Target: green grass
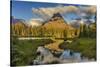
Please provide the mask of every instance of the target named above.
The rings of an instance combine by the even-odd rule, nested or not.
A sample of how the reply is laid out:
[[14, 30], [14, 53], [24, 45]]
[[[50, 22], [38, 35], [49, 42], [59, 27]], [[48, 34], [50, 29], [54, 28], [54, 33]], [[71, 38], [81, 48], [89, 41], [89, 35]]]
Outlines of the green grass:
[[80, 38], [76, 40], [71, 43], [70, 44], [66, 42], [66, 41], [61, 44], [60, 45], [59, 47], [63, 49], [69, 49], [76, 52], [81, 52], [83, 54], [81, 55], [89, 58], [93, 58], [96, 59], [96, 39], [90, 38]]
[[47, 44], [53, 42], [53, 41], [49, 39], [35, 40], [18, 40], [15, 38], [13, 38], [11, 42], [11, 65], [14, 66], [18, 66], [29, 65], [32, 61], [33, 60], [36, 58], [36, 50], [38, 46]]
[[[19, 40], [15, 38], [11, 39], [11, 66], [19, 66], [30, 65], [31, 62], [37, 57], [36, 52], [38, 46], [48, 44], [54, 42], [52, 40], [48, 39], [34, 40]], [[83, 54], [81, 55], [89, 58], [95, 58], [96, 60], [96, 39], [86, 38], [78, 38], [80, 39], [76, 39], [71, 43], [67, 43], [65, 40], [62, 44], [61, 43], [59, 47], [63, 49], [69, 49], [73, 51], [80, 52]]]

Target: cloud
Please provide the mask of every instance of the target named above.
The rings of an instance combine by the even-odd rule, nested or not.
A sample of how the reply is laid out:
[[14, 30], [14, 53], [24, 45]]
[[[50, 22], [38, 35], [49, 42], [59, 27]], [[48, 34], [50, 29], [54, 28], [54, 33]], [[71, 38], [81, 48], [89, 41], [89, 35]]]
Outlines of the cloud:
[[52, 14], [58, 13], [62, 14], [72, 12], [76, 12], [76, 13], [80, 10], [75, 6], [64, 6], [60, 5], [55, 7], [41, 8], [32, 8], [33, 14], [37, 14], [38, 16], [43, 18], [44, 20], [48, 19], [54, 15]]
[[84, 7], [81, 9], [84, 13], [89, 14], [95, 14], [97, 10], [96, 11], [96, 6], [87, 6], [89, 7]]
[[42, 22], [44, 20], [40, 18], [33, 18], [29, 20], [34, 20]]
[[42, 10], [41, 12], [41, 8], [37, 8], [36, 10], [36, 8], [32, 8], [32, 12], [38, 16], [40, 18], [45, 19], [43, 20], [48, 19], [48, 17]]
[[49, 7], [43, 8], [45, 7], [37, 8], [32, 8], [33, 15], [34, 14], [35, 14], [40, 18], [41, 18], [46, 21], [47, 20], [51, 18], [55, 13], [59, 13], [63, 15], [69, 13], [75, 13], [81, 17], [82, 19], [85, 15], [86, 17], [89, 13], [91, 15], [96, 13], [96, 6], [79, 6], [81, 7], [77, 6], [79, 7], [71, 5], [67, 6], [59, 5], [55, 7]]
[[92, 14], [96, 13], [96, 6], [90, 6], [87, 10], [92, 13], [94, 13]]
[[67, 13], [70, 12], [75, 12], [79, 11], [79, 8], [75, 6], [64, 6], [62, 10], [64, 10], [62, 11]]
[[39, 19], [34, 19], [36, 18], [32, 19], [34, 18], [31, 19], [28, 21], [28, 25], [34, 27], [34, 26], [38, 26], [42, 25], [42, 21], [44, 20], [37, 18]]

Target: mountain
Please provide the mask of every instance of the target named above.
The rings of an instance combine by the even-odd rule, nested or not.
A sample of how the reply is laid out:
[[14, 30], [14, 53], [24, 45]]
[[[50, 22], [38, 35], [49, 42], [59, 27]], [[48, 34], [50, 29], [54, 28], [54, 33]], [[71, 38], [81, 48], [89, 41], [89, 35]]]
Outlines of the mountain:
[[43, 27], [47, 28], [48, 29], [72, 29], [72, 27], [66, 23], [66, 22], [63, 18], [60, 13], [57, 13], [53, 15], [49, 21], [46, 21], [48, 22], [44, 24]]
[[26, 31], [28, 27], [27, 25], [23, 19], [17, 19], [13, 17], [11, 17], [11, 31], [12, 29], [11, 34], [13, 36], [25, 36], [26, 35]]
[[48, 21], [43, 25], [42, 26], [42, 32], [45, 31], [44, 36], [52, 36], [56, 38], [65, 38], [63, 37], [67, 38], [65, 37], [70, 38], [71, 38], [75, 36], [74, 33], [75, 29], [70, 25], [66, 23], [68, 22], [65, 21], [60, 13], [57, 13], [53, 15], [49, 21]]
[[13, 28], [14, 26], [17, 27], [26, 27], [28, 25], [24, 22], [26, 21], [22, 19], [17, 19], [13, 17], [11, 19], [11, 24]]
[[[30, 23], [26, 25], [23, 20], [17, 19], [16, 21], [16, 18], [12, 18], [12, 35], [17, 36], [40, 36], [44, 37], [42, 36], [46, 37], [50, 36], [48, 37], [62, 38], [68, 37], [69, 38], [75, 37], [75, 33], [74, 35], [75, 31], [75, 27], [74, 29], [71, 25], [67, 24], [67, 22], [65, 21], [60, 13], [57, 13], [55, 14], [51, 17], [52, 18], [47, 21], [45, 22], [47, 23], [42, 24], [44, 23], [40, 21], [42, 20], [37, 19], [33, 19], [28, 22]], [[35, 27], [38, 26], [40, 27]]]
[[57, 19], [63, 19], [63, 18], [60, 13], [56, 13], [51, 17], [56, 19], [56, 17], [59, 17]]
[[25, 21], [26, 20], [20, 19], [18, 19], [12, 16], [11, 17], [11, 23], [14, 24], [19, 22], [24, 23]]

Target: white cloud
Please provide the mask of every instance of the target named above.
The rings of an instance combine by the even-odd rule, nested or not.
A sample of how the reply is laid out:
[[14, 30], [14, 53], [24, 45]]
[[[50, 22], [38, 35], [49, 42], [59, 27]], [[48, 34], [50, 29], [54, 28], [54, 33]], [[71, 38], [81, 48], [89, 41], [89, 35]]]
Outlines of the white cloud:
[[29, 22], [28, 25], [34, 27], [34, 26], [38, 26], [42, 25], [43, 20], [39, 18], [33, 18], [28, 21]]
[[96, 6], [92, 5], [94, 6], [82, 7], [80, 8], [81, 12], [82, 10], [83, 12], [89, 14], [87, 13], [94, 14], [95, 14], [97, 10], [96, 11]]
[[60, 14], [71, 12], [78, 12], [80, 10], [75, 6], [62, 6], [60, 5], [55, 7], [41, 8], [32, 8], [33, 13], [38, 14], [39, 17], [41, 17], [46, 20], [47, 19], [48, 19], [54, 15], [52, 14], [58, 13], [62, 13]]
[[66, 6], [60, 5], [55, 7], [50, 7], [46, 8], [48, 7], [44, 8], [45, 7], [37, 8], [32, 8], [33, 14], [36, 13], [34, 14], [38, 14], [36, 15], [44, 20], [47, 20], [51, 18], [53, 15], [53, 14], [58, 13], [62, 14], [63, 15], [66, 13], [71, 13], [72, 12], [76, 13], [80, 16], [82, 17], [87, 15], [88, 12], [92, 14], [94, 14], [96, 11], [96, 6], [85, 6], [87, 7], [81, 6], [81, 8], [80, 8], [76, 6], [72, 6], [74, 5]]

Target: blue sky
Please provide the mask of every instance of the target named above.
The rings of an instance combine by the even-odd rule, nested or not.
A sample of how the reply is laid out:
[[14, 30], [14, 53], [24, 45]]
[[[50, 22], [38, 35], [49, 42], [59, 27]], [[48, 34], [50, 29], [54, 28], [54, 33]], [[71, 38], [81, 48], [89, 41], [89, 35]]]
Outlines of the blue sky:
[[[40, 7], [46, 8], [51, 7], [55, 7], [59, 5], [68, 6], [73, 4], [65, 4], [51, 3], [43, 3], [39, 2], [41, 3], [37, 2], [32, 2], [18, 1], [12, 1], [12, 14], [11, 15], [19, 19], [23, 19], [27, 21], [31, 19], [32, 18], [38, 18], [38, 16], [32, 12], [32, 8], [42, 8]], [[63, 16], [66, 21], [70, 21], [77, 18], [80, 18], [80, 16], [73, 12], [65, 14]], [[74, 6], [79, 7], [83, 5], [76, 5], [78, 4], [74, 5]], [[93, 19], [94, 19], [94, 18], [93, 17]]]
[[58, 5], [59, 4], [55, 4], [45, 3], [47, 4], [43, 3], [34, 2], [36, 3], [32, 2], [28, 2], [20, 1], [12, 1], [12, 15], [16, 17], [17, 18], [26, 19], [24, 20], [29, 20], [30, 18], [37, 17], [32, 13], [32, 9], [34, 6], [34, 8], [47, 7], [54, 7]]

